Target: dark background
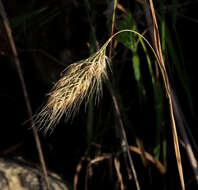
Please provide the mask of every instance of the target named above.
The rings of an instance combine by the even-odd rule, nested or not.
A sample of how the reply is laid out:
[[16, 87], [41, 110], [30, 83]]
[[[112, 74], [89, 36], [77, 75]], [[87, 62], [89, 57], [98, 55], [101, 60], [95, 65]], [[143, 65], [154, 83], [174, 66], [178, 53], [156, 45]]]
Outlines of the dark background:
[[[13, 34], [18, 52], [28, 93], [33, 111], [36, 115], [38, 109], [46, 102], [46, 95], [60, 76], [61, 71], [71, 63], [88, 57], [90, 50], [89, 45], [92, 37], [87, 10], [88, 5], [82, 1], [62, 0], [42, 1], [32, 0], [22, 1], [8, 0], [3, 2], [12, 26]], [[89, 148], [91, 158], [101, 153], [116, 154], [119, 144], [114, 128], [115, 123], [113, 106], [110, 95], [104, 84], [104, 92], [99, 105], [94, 107], [94, 138], [88, 142], [87, 135], [87, 110], [83, 106], [73, 120], [66, 122], [63, 118], [51, 135], [43, 135], [42, 131], [39, 134], [47, 167], [61, 175], [66, 180], [72, 183], [76, 167], [81, 158]], [[24, 99], [23, 92], [3, 25], [0, 24], [0, 79], [1, 83], [0, 92], [0, 120], [1, 124], [0, 141], [0, 155], [4, 157], [15, 158], [21, 157], [29, 162], [39, 164], [38, 155], [35, 144]], [[198, 1], [179, 1], [178, 7], [177, 23], [173, 26], [171, 22], [171, 16], [172, 1], [165, 1], [166, 24], [173, 35], [173, 41], [176, 51], [181, 47], [193, 105], [193, 112], [189, 111], [189, 104], [169, 58], [167, 54], [167, 63], [172, 73], [174, 87], [181, 103], [182, 109], [195, 139], [198, 133], [197, 126], [197, 81], [198, 73], [197, 69], [198, 19]], [[150, 108], [153, 104], [152, 95], [148, 95], [148, 101], [143, 107], [143, 111], [140, 117], [137, 100], [139, 95], [134, 92], [135, 81], [132, 75], [131, 52], [126, 53], [124, 45], [118, 45], [113, 58], [116, 66], [112, 66], [115, 74], [110, 74], [112, 83], [118, 78], [122, 78], [118, 84], [119, 95], [123, 97], [123, 104], [127, 111], [127, 116], [132, 122], [137, 135], [141, 137], [150, 151], [154, 141], [153, 112]], [[161, 176], [152, 165], [146, 168], [142, 165], [140, 157], [134, 154], [135, 164], [140, 183], [143, 189], [149, 187], [159, 189], [159, 180], [163, 185], [164, 189], [178, 189], [179, 181], [172, 140], [171, 129], [167, 118], [166, 134], [168, 146], [167, 157], [168, 169], [165, 177]], [[103, 14], [107, 7], [107, 1], [90, 1], [91, 8], [88, 12], [91, 16], [99, 44], [102, 45], [110, 35], [111, 24]], [[98, 189], [105, 188], [114, 189], [118, 188], [116, 174], [111, 175], [111, 168], [108, 161], [104, 161], [94, 166], [93, 175], [89, 182], [89, 189]], [[137, 1], [118, 1], [123, 6], [133, 14], [139, 28], [143, 31], [146, 27], [143, 10]], [[185, 150], [181, 148], [185, 175], [188, 190], [196, 187], [193, 174], [186, 156]], [[14, 19], [45, 7], [46, 10], [15, 26]], [[85, 161], [79, 183], [79, 189], [84, 189], [84, 183], [87, 163]], [[134, 185], [127, 177], [127, 173], [123, 168], [125, 187], [130, 187]], [[130, 144], [135, 144], [132, 129], [127, 129]], [[103, 148], [88, 147], [92, 143], [100, 144]], [[125, 67], [121, 69], [124, 52], [126, 55]], [[174, 37], [174, 27], [176, 28], [179, 44]], [[124, 158], [121, 157], [122, 169], [125, 165]], [[118, 10], [116, 15], [121, 16], [122, 12]], [[160, 6], [156, 3], [156, 13]], [[152, 84], [148, 83], [148, 90]], [[148, 73], [144, 75], [149, 78]]]

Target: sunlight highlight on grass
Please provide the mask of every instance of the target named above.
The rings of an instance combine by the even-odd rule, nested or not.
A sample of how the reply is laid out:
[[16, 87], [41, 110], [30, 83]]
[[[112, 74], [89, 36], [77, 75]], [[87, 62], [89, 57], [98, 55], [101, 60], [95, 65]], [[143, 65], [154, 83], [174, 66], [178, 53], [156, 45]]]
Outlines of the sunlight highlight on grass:
[[36, 117], [35, 119], [40, 129], [43, 129], [46, 133], [49, 129], [53, 130], [56, 125], [60, 120], [64, 113], [66, 115], [67, 119], [75, 115], [78, 111], [83, 100], [86, 99], [86, 104], [89, 98], [92, 93], [96, 95], [96, 101], [98, 100], [102, 92], [102, 81], [107, 79], [107, 67], [109, 64], [109, 60], [105, 54], [106, 48], [101, 48], [100, 50], [90, 57], [86, 59], [72, 64], [63, 72], [63, 76], [54, 86], [52, 90], [48, 95], [49, 97], [47, 103]]

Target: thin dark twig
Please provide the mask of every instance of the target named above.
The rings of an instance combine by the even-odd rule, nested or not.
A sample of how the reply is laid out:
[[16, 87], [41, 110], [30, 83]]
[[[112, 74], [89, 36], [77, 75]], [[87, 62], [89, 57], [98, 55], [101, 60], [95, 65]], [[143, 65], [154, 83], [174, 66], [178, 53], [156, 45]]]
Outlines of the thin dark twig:
[[198, 24], [198, 19], [193, 18], [179, 13], [177, 14], [179, 18], [180, 17], [183, 18], [187, 20], [195, 23]]
[[38, 53], [39, 53], [43, 55], [54, 62], [55, 63], [56, 63], [61, 66], [64, 66], [65, 68], [65, 64], [60, 60], [59, 60], [55, 57], [50, 54], [46, 51], [42, 49], [19, 49], [18, 51], [19, 53], [22, 52]]
[[[174, 6], [178, 8], [181, 8], [185, 6], [190, 6], [194, 4], [198, 3], [198, 0], [194, 0], [192, 1], [187, 1], [183, 3], [178, 3], [175, 5]], [[170, 9], [168, 8], [172, 9], [173, 5], [168, 5], [164, 7], [166, 8], [164, 9]]]
[[[122, 141], [123, 139], [126, 144], [127, 154], [129, 161], [130, 165], [135, 181], [137, 189], [140, 190], [140, 186], [138, 180], [135, 168], [133, 162], [130, 152], [128, 143], [125, 130], [124, 127], [121, 117], [121, 116], [117, 101], [113, 91], [110, 83], [108, 83], [107, 86], [113, 101], [114, 107], [116, 112], [116, 116], [118, 120], [121, 130], [121, 135]], [[89, 20], [89, 22], [91, 29], [93, 37], [95, 42], [96, 47], [97, 51], [99, 48], [96, 36], [95, 29], [93, 25], [92, 20], [89, 14], [89, 2], [86, 0], [84, 1], [87, 6], [86, 7], [87, 12]], [[111, 55], [112, 43], [112, 39], [111, 41], [111, 45], [109, 53], [109, 58]], [[114, 23], [112, 26], [112, 31], [111, 35], [113, 35], [114, 31]], [[115, 11], [113, 16], [114, 18], [113, 20], [115, 21]]]
[[[118, 120], [120, 126], [121, 132], [121, 136], [123, 141], [124, 141], [127, 152], [127, 154], [129, 161], [130, 166], [134, 177], [136, 186], [138, 190], [140, 190], [140, 186], [138, 180], [137, 175], [132, 158], [131, 154], [130, 153], [128, 142], [126, 134], [123, 123], [120, 112], [116, 98], [112, 89], [111, 85], [109, 83], [108, 88], [109, 90], [112, 98], [116, 114], [116, 116]], [[114, 3], [113, 7], [112, 24], [111, 36], [113, 36], [114, 32], [115, 22], [115, 13], [117, 4], [117, 0], [115, 0]], [[113, 40], [111, 40], [110, 45], [109, 53], [109, 57], [111, 57], [112, 49]]]
[[[3, 23], [7, 34], [9, 43], [11, 47], [11, 51], [12, 51], [14, 57], [14, 61], [16, 65], [17, 70], [21, 84], [24, 96], [26, 106], [28, 114], [30, 118], [30, 122], [31, 126], [34, 126], [34, 122], [32, 116], [33, 115], [32, 110], [30, 103], [29, 97], [27, 91], [25, 82], [22, 71], [20, 62], [18, 56], [17, 50], [15, 44], [12, 34], [12, 32], [6, 12], [3, 5], [2, 1], [0, 0], [0, 15], [1, 13]], [[36, 144], [36, 146], [38, 151], [39, 157], [41, 164], [47, 189], [49, 190], [50, 188], [47, 172], [46, 164], [45, 163], [43, 154], [39, 138], [36, 128], [33, 127], [33, 133]]]
[[99, 49], [99, 45], [97, 40], [96, 35], [95, 29], [93, 25], [93, 19], [90, 14], [90, 5], [88, 1], [89, 0], [84, 0], [84, 4], [86, 5], [85, 8], [86, 6], [86, 10], [88, 18], [88, 19], [90, 26], [91, 31], [93, 39], [95, 43], [96, 49], [98, 50]]
[[[115, 13], [117, 4], [117, 0], [114, 0], [113, 7], [112, 23], [111, 34], [112, 37], [114, 33], [115, 21]], [[111, 57], [112, 50], [113, 40], [113, 38], [110, 43], [109, 53], [109, 57]]]
[[[189, 127], [187, 124], [187, 123], [180, 107], [180, 105], [178, 99], [174, 90], [172, 89], [174, 88], [170, 88], [171, 90], [171, 95], [173, 102], [173, 108], [177, 124], [178, 124], [178, 128], [180, 131], [184, 143], [188, 158], [190, 162], [190, 164], [194, 173], [195, 178], [197, 185], [198, 183], [198, 166], [197, 161], [194, 154], [189, 138], [186, 131]], [[191, 137], [192, 139], [191, 138], [192, 142], [194, 139], [195, 138]]]
[[127, 138], [126, 133], [124, 127], [124, 125], [121, 118], [121, 114], [119, 109], [117, 101], [112, 90], [110, 86], [109, 85], [109, 90], [111, 94], [113, 101], [114, 106], [116, 114], [121, 130], [121, 134], [122, 138], [124, 141], [127, 153], [129, 160], [129, 161], [132, 171], [135, 181], [137, 189], [140, 190], [140, 186], [138, 180], [136, 172], [130, 151]]

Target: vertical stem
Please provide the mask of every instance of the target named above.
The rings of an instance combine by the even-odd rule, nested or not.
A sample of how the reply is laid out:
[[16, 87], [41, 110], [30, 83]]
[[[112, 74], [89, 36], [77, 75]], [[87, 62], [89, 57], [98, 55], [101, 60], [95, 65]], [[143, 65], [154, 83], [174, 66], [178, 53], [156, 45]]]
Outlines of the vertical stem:
[[174, 144], [175, 152], [177, 163], [179, 174], [181, 185], [182, 190], [185, 190], [185, 186], [183, 172], [181, 160], [180, 150], [179, 145], [177, 131], [176, 126], [174, 113], [173, 108], [173, 102], [171, 94], [170, 84], [166, 69], [164, 61], [162, 52], [162, 48], [160, 40], [160, 38], [157, 21], [155, 14], [155, 10], [154, 8], [153, 1], [151, 0], [149, 0], [150, 6], [153, 22], [154, 39], [155, 47], [159, 61], [159, 65], [161, 69], [164, 81], [169, 102], [170, 118], [171, 118], [172, 130]]
[[[128, 143], [126, 134], [123, 123], [122, 121], [120, 112], [117, 101], [112, 89], [111, 85], [109, 83], [108, 88], [109, 89], [113, 102], [116, 113], [117, 118], [121, 129], [121, 132], [122, 140], [124, 140], [125, 145], [129, 161], [132, 172], [135, 180], [135, 185], [136, 183], [137, 190], [140, 190], [140, 186], [138, 180], [135, 168], [133, 162], [130, 152]], [[115, 19], [115, 13], [117, 4], [117, 0], [114, 0], [113, 14], [112, 17], [112, 26], [111, 37], [109, 53], [109, 57], [111, 57], [112, 47], [114, 33]]]
[[[185, 144], [185, 147], [187, 154], [189, 160], [193, 171], [194, 173], [195, 179], [198, 185], [198, 164], [192, 149], [189, 138], [186, 131], [185, 126], [185, 119], [182, 112], [180, 107], [179, 104], [177, 97], [172, 88], [171, 90], [172, 104], [173, 104], [175, 119], [176, 117], [176, 121], [180, 130], [181, 135]], [[186, 126], [188, 130], [188, 128], [190, 126]], [[192, 137], [191, 140], [194, 140]]]
[[124, 141], [126, 148], [127, 153], [129, 160], [129, 161], [132, 171], [135, 181], [137, 189], [138, 190], [140, 190], [140, 186], [138, 180], [135, 168], [133, 162], [130, 152], [128, 143], [126, 133], [124, 127], [124, 125], [121, 118], [121, 114], [119, 109], [117, 101], [109, 84], [108, 88], [111, 94], [114, 106], [116, 113], [117, 118], [121, 129], [121, 134], [122, 138]]
[[[114, 33], [115, 19], [115, 13], [117, 4], [117, 0], [114, 0], [113, 9], [112, 22], [111, 35], [112, 37]], [[113, 40], [111, 40], [110, 45], [109, 53], [109, 57], [111, 57], [112, 48]]]
[[[116, 115], [118, 119], [121, 130], [122, 135], [121, 133], [122, 138], [124, 141], [126, 145], [125, 145], [127, 150], [127, 154], [131, 168], [135, 181], [137, 189], [138, 190], [140, 190], [140, 186], [138, 180], [135, 168], [133, 162], [130, 152], [128, 143], [124, 127], [121, 117], [121, 116], [117, 101], [114, 94], [112, 89], [111, 84], [108, 84], [107, 86], [113, 101], [114, 106], [116, 113]], [[114, 34], [114, 30], [115, 16], [115, 11], [117, 3], [117, 0], [114, 0], [114, 9], [112, 21], [112, 31], [110, 39], [104, 44], [111, 42], [111, 45], [109, 53], [109, 57], [111, 56], [112, 44], [112, 40], [114, 36], [118, 34], [119, 33]], [[93, 37], [95, 42], [96, 47], [97, 51], [99, 48], [96, 37], [95, 30], [93, 26], [93, 24], [91, 18], [89, 14], [89, 9], [88, 11], [89, 4], [87, 0], [85, 0], [86, 5], [88, 5], [87, 10], [89, 21]]]
[[[28, 114], [30, 118], [31, 127], [32, 126], [34, 126], [34, 122], [32, 116], [33, 115], [32, 110], [30, 103], [29, 97], [28, 95], [26, 86], [22, 71], [20, 63], [18, 56], [17, 50], [15, 44], [12, 34], [12, 32], [6, 12], [3, 5], [2, 1], [0, 0], [0, 13], [2, 17], [3, 22], [8, 38], [12, 53], [13, 53], [15, 65], [16, 65], [17, 70], [21, 84], [24, 96], [26, 106]], [[45, 182], [48, 190], [50, 189], [49, 183], [46, 166], [45, 163], [43, 154], [39, 138], [36, 128], [33, 128], [33, 133], [36, 144], [37, 149], [43, 172]]]

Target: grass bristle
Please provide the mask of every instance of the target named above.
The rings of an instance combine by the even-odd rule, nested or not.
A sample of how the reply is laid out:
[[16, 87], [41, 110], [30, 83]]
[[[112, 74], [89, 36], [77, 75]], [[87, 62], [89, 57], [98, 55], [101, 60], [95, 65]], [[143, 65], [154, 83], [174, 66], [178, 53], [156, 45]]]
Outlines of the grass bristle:
[[105, 48], [101, 48], [100, 50], [93, 55], [87, 59], [71, 64], [63, 73], [63, 77], [55, 84], [52, 90], [48, 95], [49, 97], [47, 103], [36, 117], [35, 121], [39, 128], [46, 132], [50, 129], [53, 130], [56, 125], [64, 114], [66, 115], [66, 119], [69, 119], [70, 117], [75, 115], [84, 99], [86, 104], [87, 103], [91, 94], [95, 92], [96, 99], [98, 99], [102, 92], [102, 81], [107, 78], [107, 72], [108, 58], [105, 54]]

